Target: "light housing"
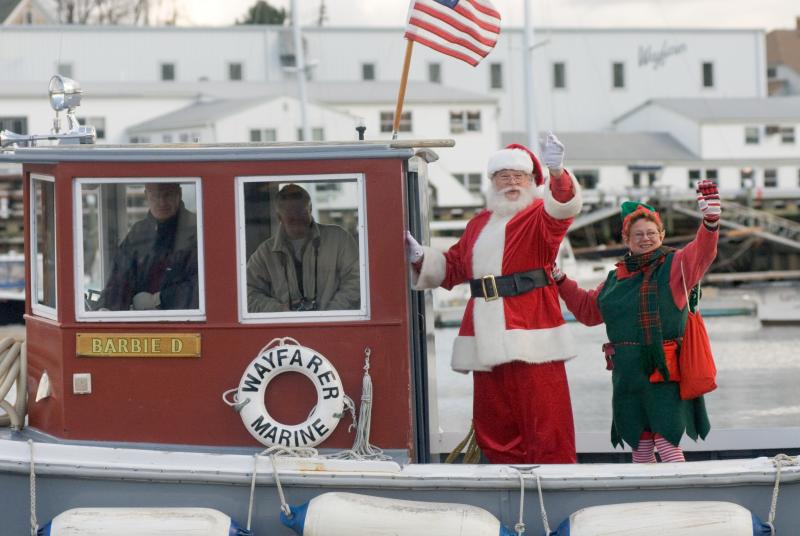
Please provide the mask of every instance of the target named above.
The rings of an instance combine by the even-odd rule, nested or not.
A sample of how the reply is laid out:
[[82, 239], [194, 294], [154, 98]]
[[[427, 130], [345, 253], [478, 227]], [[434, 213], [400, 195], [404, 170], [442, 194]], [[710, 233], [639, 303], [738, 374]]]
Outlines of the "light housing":
[[50, 79], [49, 88], [50, 103], [52, 108], [58, 112], [66, 110], [71, 110], [80, 105], [82, 91], [79, 83], [69, 78], [59, 75], [55, 75]]

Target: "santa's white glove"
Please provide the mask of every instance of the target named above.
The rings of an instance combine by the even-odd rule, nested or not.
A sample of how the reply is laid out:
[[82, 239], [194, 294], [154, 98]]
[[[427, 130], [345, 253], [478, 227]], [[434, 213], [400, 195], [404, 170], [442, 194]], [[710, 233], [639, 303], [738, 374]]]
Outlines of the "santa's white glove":
[[553, 279], [558, 285], [566, 278], [566, 274], [563, 273], [558, 265], [554, 263], [551, 273]]
[[565, 147], [555, 135], [551, 133], [547, 137], [543, 152], [543, 160], [545, 165], [548, 169], [559, 170], [563, 168], [563, 163], [565, 152]]
[[140, 292], [133, 296], [133, 310], [155, 310], [160, 304], [160, 292], [152, 293], [144, 292]]
[[422, 247], [412, 236], [409, 231], [406, 231], [406, 245], [407, 259], [409, 263], [414, 264], [422, 260], [424, 255], [424, 251]]

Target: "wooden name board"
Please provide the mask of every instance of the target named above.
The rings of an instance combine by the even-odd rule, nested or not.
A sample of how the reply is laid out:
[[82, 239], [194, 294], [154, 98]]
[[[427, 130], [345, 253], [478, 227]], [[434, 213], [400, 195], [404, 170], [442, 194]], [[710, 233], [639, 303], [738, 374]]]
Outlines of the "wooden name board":
[[200, 333], [79, 333], [76, 337], [76, 352], [77, 356], [96, 357], [200, 357], [201, 343]]

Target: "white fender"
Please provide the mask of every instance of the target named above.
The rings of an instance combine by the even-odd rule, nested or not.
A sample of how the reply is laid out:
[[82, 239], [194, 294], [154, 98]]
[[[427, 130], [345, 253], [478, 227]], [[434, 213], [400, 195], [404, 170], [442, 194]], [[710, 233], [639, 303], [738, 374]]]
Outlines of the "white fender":
[[282, 514], [281, 521], [302, 536], [349, 536], [363, 534], [373, 536], [419, 536], [423, 534], [435, 534], [439, 536], [514, 536], [513, 532], [502, 526], [498, 519], [484, 509], [464, 504], [440, 503], [400, 500], [341, 492], [332, 492], [321, 494], [302, 506], [291, 508], [293, 515], [291, 519]]
[[574, 513], [558, 527], [553, 536], [591, 536], [601, 534], [624, 534], [628, 536], [712, 536], [749, 536], [770, 534], [770, 528], [748, 510], [736, 504], [725, 502], [701, 501], [669, 501], [665, 502], [648, 502], [628, 503], [598, 506], [581, 509]]
[[40, 529], [39, 534], [54, 536], [106, 536], [110, 534], [117, 536], [178, 536], [249, 536], [251, 532], [240, 528], [226, 515], [216, 510], [207, 508], [78, 508], [66, 511], [58, 515], [49, 523]]
[[[232, 405], [237, 408], [248, 433], [265, 446], [312, 447], [321, 443], [333, 432], [344, 411], [345, 395], [339, 375], [329, 360], [315, 350], [296, 344], [284, 344], [285, 338], [280, 345], [267, 345], [244, 371]], [[268, 383], [284, 372], [297, 372], [311, 379], [317, 394], [317, 403], [305, 421], [294, 425], [281, 424], [271, 416], [265, 404], [264, 397]]]

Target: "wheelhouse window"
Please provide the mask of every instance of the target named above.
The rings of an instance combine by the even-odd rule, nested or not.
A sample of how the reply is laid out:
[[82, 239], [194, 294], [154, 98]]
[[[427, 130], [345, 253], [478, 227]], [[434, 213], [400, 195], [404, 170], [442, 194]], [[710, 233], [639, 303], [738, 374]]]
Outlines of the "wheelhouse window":
[[202, 219], [199, 178], [117, 179], [77, 179], [75, 205], [79, 210], [75, 239], [77, 256], [76, 311], [78, 320], [150, 321], [161, 320], [202, 320], [204, 316], [202, 229]]
[[239, 223], [238, 251], [240, 316], [244, 322], [287, 321], [333, 321], [368, 318], [366, 244], [364, 209], [364, 178], [359, 174], [259, 177], [239, 177], [237, 188]]
[[53, 177], [38, 175], [31, 175], [30, 225], [31, 239], [31, 282], [32, 310], [34, 314], [52, 319], [56, 318], [57, 295], [56, 278], [57, 270], [55, 196], [55, 185]]

